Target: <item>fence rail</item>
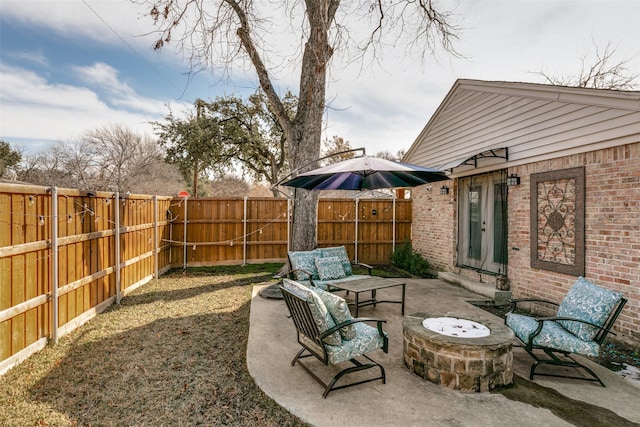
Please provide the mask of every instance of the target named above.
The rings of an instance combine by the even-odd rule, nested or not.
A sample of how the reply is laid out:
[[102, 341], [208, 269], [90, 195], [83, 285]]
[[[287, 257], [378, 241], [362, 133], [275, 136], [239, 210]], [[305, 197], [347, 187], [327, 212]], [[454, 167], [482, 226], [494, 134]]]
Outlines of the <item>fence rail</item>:
[[[7, 184], [0, 184], [0, 375], [46, 345], [78, 327], [133, 290], [174, 267], [181, 267], [270, 262], [284, 262], [289, 248], [291, 200], [283, 198], [180, 199], [142, 195], [131, 195]], [[371, 199], [364, 200], [321, 199], [318, 206], [318, 246], [344, 245], [352, 259], [368, 263], [389, 263], [395, 244], [411, 238], [411, 200]]]

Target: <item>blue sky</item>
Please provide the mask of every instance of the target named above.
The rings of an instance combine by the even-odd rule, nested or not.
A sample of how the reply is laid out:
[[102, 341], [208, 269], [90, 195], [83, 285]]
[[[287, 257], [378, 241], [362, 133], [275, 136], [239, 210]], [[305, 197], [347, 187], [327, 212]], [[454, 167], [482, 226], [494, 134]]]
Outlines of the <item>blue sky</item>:
[[[236, 66], [228, 79], [209, 71], [188, 75], [189, 66], [174, 44], [158, 52], [153, 51], [153, 37], [141, 36], [152, 30], [151, 19], [142, 15], [146, 10], [127, 0], [0, 0], [0, 138], [32, 153], [61, 140], [71, 140], [84, 132], [113, 123], [124, 124], [140, 132], [152, 134], [149, 120], [161, 120], [168, 113], [167, 104], [177, 113], [188, 110], [196, 97], [209, 99], [230, 94], [246, 96], [258, 85], [252, 73]], [[431, 116], [457, 78], [514, 81], [545, 82], [535, 72], [543, 70], [555, 75], [574, 74], [581, 68], [580, 56], [593, 56], [596, 44], [603, 49], [608, 42], [617, 49], [616, 58], [631, 58], [630, 67], [640, 71], [640, 1], [573, 0], [477, 1], [443, 1], [435, 4], [455, 9], [462, 31], [456, 48], [466, 57], [452, 58], [441, 52], [423, 63], [415, 58], [406, 57], [402, 49], [386, 49], [379, 66], [346, 65], [338, 54], [334, 58], [327, 94], [331, 107], [326, 116], [325, 137], [339, 135], [350, 141], [353, 147], [366, 147], [369, 153], [407, 149]], [[267, 37], [271, 45], [290, 47], [270, 60], [279, 89], [297, 91], [298, 71], [290, 64], [299, 36], [289, 34], [293, 30], [285, 25]], [[358, 22], [359, 29], [367, 31], [362, 22]]]

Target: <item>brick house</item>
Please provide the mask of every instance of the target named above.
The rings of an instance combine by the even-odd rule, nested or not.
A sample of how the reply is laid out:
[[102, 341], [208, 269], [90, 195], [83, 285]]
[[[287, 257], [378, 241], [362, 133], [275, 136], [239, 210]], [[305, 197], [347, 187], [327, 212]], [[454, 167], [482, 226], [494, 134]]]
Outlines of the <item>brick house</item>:
[[453, 180], [413, 189], [413, 244], [444, 276], [451, 275], [495, 289], [508, 289], [516, 297], [542, 297], [559, 302], [579, 275], [604, 287], [623, 292], [628, 301], [616, 325], [619, 340], [640, 348], [640, 92], [577, 88], [525, 83], [458, 80], [409, 149], [403, 161], [446, 170]]

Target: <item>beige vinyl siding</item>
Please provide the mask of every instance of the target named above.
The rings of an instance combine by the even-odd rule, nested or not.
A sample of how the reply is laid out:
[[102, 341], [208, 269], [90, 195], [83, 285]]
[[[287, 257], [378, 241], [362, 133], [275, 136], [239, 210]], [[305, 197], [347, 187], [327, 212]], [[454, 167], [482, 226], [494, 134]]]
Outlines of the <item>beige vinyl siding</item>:
[[[509, 147], [509, 161], [487, 160], [481, 161], [476, 172], [501, 168], [536, 160], [550, 159], [562, 156], [568, 152], [579, 153], [640, 140], [640, 92], [622, 92], [520, 83], [497, 83], [460, 80], [456, 83], [439, 108], [413, 144], [404, 160], [408, 162], [431, 167], [438, 167], [456, 160], [463, 160], [489, 149]], [[464, 168], [458, 168], [453, 173], [462, 173]]]

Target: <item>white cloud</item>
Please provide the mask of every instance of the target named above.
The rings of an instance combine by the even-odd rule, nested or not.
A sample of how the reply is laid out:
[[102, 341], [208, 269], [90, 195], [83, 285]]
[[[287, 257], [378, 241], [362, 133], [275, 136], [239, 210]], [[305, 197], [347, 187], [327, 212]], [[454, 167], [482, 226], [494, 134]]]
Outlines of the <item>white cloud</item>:
[[[0, 136], [9, 141], [13, 138], [23, 140], [66, 140], [92, 129], [114, 123], [123, 124], [138, 132], [152, 134], [152, 128], [148, 121], [153, 120], [161, 120], [167, 112], [164, 101], [148, 99], [139, 96], [129, 87], [111, 79], [109, 73], [94, 73], [115, 88], [120, 88], [114, 102], [105, 102], [98, 93], [86, 87], [50, 83], [42, 76], [25, 69], [3, 65], [0, 72], [1, 89], [3, 96], [0, 108], [1, 121]], [[175, 109], [178, 113], [189, 106], [185, 103], [181, 103]], [[118, 106], [127, 107], [136, 106], [135, 112]], [[109, 66], [95, 68], [99, 70], [109, 70]], [[116, 76], [118, 71], [111, 69]], [[124, 100], [126, 94], [130, 97]]]
[[19, 52], [9, 52], [8, 55], [13, 58], [16, 59], [36, 64], [43, 66], [49, 66], [49, 62], [46, 57], [42, 51], [34, 52], [27, 52], [21, 51]]
[[129, 0], [67, 0], [63, 1], [41, 0], [2, 0], [2, 15], [16, 23], [21, 23], [27, 26], [34, 26], [48, 28], [56, 33], [72, 37], [80, 37], [90, 39], [100, 43], [121, 44], [119, 36], [125, 38], [129, 43], [150, 48], [151, 42], [149, 38], [143, 37], [136, 38], [132, 37], [147, 33], [153, 30], [152, 18], [141, 15], [147, 11]]
[[147, 113], [155, 115], [168, 113], [162, 100], [141, 97], [128, 83], [121, 81], [118, 70], [106, 63], [98, 62], [90, 66], [80, 66], [74, 67], [74, 70], [81, 80], [90, 86], [105, 92], [108, 103], [114, 106], [128, 110]]
[[121, 95], [130, 95], [134, 93], [134, 91], [128, 84], [121, 82], [118, 78], [118, 70], [108, 64], [101, 62], [97, 62], [90, 66], [77, 66], [73, 68], [80, 80], [90, 84], [100, 86], [109, 92]]
[[3, 110], [2, 126], [11, 125], [4, 115], [10, 109], [6, 107], [18, 105], [53, 107], [69, 110], [77, 109], [79, 105], [85, 107], [89, 105], [98, 105], [99, 101], [96, 94], [85, 88], [59, 84], [49, 84], [45, 78], [27, 69], [3, 65], [0, 69], [0, 77], [3, 99], [0, 105]]

